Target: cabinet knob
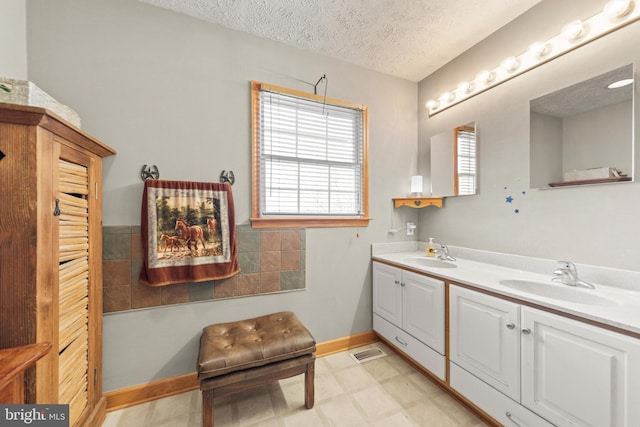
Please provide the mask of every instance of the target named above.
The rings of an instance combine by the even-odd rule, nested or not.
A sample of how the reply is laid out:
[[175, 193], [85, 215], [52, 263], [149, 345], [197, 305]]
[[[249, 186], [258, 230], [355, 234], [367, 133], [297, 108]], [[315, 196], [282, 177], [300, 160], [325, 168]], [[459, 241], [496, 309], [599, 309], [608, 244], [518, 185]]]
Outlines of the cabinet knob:
[[528, 335], [531, 334], [531, 330], [528, 328], [524, 328], [523, 330], [522, 328], [522, 332], [524, 335]]
[[509, 329], [512, 330], [515, 328], [515, 324], [513, 323], [509, 323], [505, 326]]
[[515, 426], [520, 427], [521, 427], [521, 425], [515, 421], [513, 415], [509, 412], [507, 411], [505, 414], [506, 416]]
[[400, 284], [400, 281], [399, 280], [395, 280], [394, 282], [396, 285]]
[[407, 342], [396, 336], [395, 339], [397, 342], [406, 347], [408, 344]]
[[405, 282], [401, 282], [400, 285], [403, 287], [406, 285]]

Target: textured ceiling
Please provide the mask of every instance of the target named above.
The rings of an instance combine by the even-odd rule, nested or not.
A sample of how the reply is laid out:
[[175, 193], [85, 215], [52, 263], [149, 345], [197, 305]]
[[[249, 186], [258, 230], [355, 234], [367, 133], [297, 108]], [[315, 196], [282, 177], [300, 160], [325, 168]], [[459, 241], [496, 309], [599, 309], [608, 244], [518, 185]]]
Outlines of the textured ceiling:
[[336, 58], [371, 69], [413, 81], [419, 81], [518, 16], [541, 0], [139, 0], [144, 2], [198, 18], [229, 28], [250, 33]]
[[633, 89], [632, 85], [614, 89], [608, 89], [607, 85], [620, 80], [633, 78], [633, 65], [630, 64], [619, 68], [536, 99], [532, 100], [530, 106], [531, 110], [539, 113], [560, 118], [569, 117], [632, 99]]

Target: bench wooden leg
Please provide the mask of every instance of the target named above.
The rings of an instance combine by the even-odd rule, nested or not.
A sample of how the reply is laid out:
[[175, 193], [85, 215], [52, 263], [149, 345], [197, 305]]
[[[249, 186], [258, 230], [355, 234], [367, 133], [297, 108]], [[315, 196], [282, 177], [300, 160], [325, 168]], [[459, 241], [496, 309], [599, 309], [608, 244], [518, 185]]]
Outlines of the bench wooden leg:
[[314, 404], [314, 386], [315, 364], [315, 360], [306, 365], [305, 378], [305, 408], [309, 409], [313, 408]]
[[214, 409], [213, 405], [214, 397], [214, 389], [202, 390], [202, 427], [214, 427]]
[[297, 375], [305, 374], [305, 407], [310, 410], [314, 405], [315, 354], [308, 354], [296, 358], [248, 369], [236, 371], [215, 377], [203, 379], [200, 383], [200, 389], [202, 393], [202, 427], [214, 427], [214, 398], [233, 394]]

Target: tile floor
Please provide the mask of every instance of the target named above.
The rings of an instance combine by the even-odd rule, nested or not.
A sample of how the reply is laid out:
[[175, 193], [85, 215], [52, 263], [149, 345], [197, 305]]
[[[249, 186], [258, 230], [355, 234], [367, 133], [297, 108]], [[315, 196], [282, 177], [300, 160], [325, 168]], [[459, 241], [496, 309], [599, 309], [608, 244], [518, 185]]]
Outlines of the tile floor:
[[[215, 404], [215, 426], [305, 427], [324, 426], [380, 426], [389, 427], [418, 426], [441, 427], [476, 427], [486, 425], [427, 379], [381, 342], [357, 349], [357, 351], [379, 346], [388, 356], [357, 364], [346, 351], [317, 359], [315, 381], [315, 407], [310, 410], [304, 409], [304, 374], [249, 391], [218, 399]], [[182, 426], [201, 427], [201, 396], [198, 390], [181, 394], [109, 413], [102, 427], [177, 427]]]

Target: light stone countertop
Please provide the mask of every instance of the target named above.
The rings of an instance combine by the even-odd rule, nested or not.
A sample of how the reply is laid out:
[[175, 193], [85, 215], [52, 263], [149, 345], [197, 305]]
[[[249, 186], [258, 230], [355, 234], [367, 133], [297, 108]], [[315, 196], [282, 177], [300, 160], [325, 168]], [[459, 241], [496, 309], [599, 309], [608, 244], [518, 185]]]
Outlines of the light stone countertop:
[[[590, 289], [567, 286], [551, 280], [555, 269], [559, 267], [558, 261], [503, 254], [464, 248], [449, 247], [450, 254], [456, 258], [455, 268], [446, 268], [425, 266], [419, 262], [426, 259], [424, 242], [405, 242], [397, 244], [372, 244], [372, 259], [436, 276], [441, 278], [565, 313], [623, 330], [627, 334], [640, 338], [640, 272], [613, 269], [576, 264], [580, 278], [594, 284], [597, 289]], [[506, 286], [500, 283], [505, 280], [529, 281], [549, 285], [560, 298], [520, 290], [518, 282], [513, 286]]]

